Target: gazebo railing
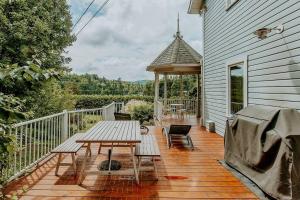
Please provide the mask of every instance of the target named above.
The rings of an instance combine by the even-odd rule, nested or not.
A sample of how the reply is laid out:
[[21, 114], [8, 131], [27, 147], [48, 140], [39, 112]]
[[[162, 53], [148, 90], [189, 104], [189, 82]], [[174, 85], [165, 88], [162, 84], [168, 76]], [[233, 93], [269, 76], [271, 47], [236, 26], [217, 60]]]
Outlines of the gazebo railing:
[[155, 115], [157, 121], [161, 122], [163, 118], [163, 114], [164, 106], [162, 101], [155, 101], [155, 103], [156, 107], [155, 105], [156, 111], [155, 113], [156, 117]]
[[186, 109], [187, 113], [191, 115], [196, 115], [197, 113], [197, 101], [193, 99], [169, 99], [165, 100], [162, 100], [163, 104], [166, 109], [170, 109], [171, 108], [171, 104], [183, 104], [182, 109]]

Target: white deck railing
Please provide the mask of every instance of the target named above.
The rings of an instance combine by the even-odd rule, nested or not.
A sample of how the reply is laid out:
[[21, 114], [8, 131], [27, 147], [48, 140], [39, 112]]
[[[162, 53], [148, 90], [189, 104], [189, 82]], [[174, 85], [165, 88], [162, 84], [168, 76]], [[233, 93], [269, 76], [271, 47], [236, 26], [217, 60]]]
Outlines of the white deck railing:
[[184, 100], [178, 99], [169, 99], [165, 100], [162, 100], [164, 107], [166, 107], [166, 109], [170, 109], [172, 107], [169, 105], [174, 104], [183, 104], [182, 108], [185, 109], [186, 109], [187, 113], [191, 115], [196, 115], [197, 113], [197, 101], [192, 99], [182, 99]]
[[12, 156], [12, 161], [7, 169], [4, 170], [1, 176], [5, 176], [9, 181], [19, 176], [30, 169], [34, 166], [39, 164], [43, 160], [50, 155], [51, 150], [60, 144], [65, 140], [76, 133], [86, 131], [96, 123], [102, 120], [114, 120], [114, 112], [121, 112], [124, 108], [124, 103], [112, 103], [110, 105], [95, 109], [85, 109], [70, 111], [64, 111], [60, 113], [16, 124], [12, 127], [9, 134], [14, 135], [16, 139], [17, 151]]

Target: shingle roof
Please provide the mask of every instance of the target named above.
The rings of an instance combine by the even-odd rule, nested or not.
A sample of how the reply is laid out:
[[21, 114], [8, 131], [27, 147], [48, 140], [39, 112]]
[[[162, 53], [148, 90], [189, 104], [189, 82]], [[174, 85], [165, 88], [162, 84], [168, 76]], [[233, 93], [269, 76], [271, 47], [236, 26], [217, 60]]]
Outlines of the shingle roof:
[[173, 42], [153, 61], [150, 66], [147, 67], [147, 70], [150, 71], [161, 66], [172, 65], [181, 64], [185, 64], [189, 65], [192, 64], [201, 66], [200, 65], [202, 58], [203, 57], [186, 42], [183, 39], [183, 38], [180, 33], [179, 28], [179, 24], [178, 26], [178, 30], [175, 36], [175, 38]]
[[199, 64], [202, 58], [202, 56], [188, 44], [181, 38], [176, 36], [175, 40], [151, 63], [152, 66], [156, 66], [168, 64]]

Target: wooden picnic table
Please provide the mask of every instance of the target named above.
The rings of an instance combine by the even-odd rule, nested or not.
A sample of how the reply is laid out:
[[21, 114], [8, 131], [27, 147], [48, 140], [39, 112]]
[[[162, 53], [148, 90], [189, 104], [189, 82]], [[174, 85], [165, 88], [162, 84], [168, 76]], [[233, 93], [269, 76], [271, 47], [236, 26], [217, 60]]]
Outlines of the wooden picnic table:
[[[111, 144], [112, 149], [116, 145], [123, 144], [131, 149], [131, 153], [133, 164], [133, 169], [135, 178], [137, 183], [139, 183], [139, 181], [136, 163], [134, 152], [134, 148], [136, 144], [141, 143], [141, 139], [140, 124], [138, 121], [104, 121], [98, 123], [89, 130], [83, 137], [76, 141], [78, 143], [83, 143], [87, 145], [87, 146], [82, 166], [81, 170], [79, 175], [78, 184], [81, 184], [83, 180], [83, 176], [85, 175], [85, 169], [87, 160], [91, 147], [91, 143], [107, 144]], [[108, 174], [111, 174], [110, 169]]]

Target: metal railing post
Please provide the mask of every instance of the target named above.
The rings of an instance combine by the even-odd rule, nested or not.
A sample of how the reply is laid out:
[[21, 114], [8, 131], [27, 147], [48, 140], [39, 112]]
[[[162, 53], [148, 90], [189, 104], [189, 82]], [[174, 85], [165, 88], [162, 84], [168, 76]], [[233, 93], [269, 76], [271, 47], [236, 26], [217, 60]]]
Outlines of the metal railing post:
[[67, 138], [68, 140], [68, 124], [69, 126], [68, 121], [68, 111], [66, 110], [63, 111], [63, 116], [62, 121], [63, 119], [62, 126], [62, 132], [61, 136], [62, 142], [66, 140]]
[[107, 106], [103, 107], [103, 118], [105, 122], [107, 119], [107, 107], [105, 107]]

